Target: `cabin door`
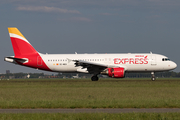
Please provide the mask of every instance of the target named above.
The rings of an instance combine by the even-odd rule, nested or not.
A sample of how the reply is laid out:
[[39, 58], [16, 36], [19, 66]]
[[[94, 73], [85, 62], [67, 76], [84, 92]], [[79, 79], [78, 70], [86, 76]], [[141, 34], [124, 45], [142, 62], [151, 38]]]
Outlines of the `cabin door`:
[[38, 66], [42, 66], [42, 59], [39, 55], [37, 58], [37, 64]]
[[156, 65], [157, 64], [156, 61], [156, 57], [157, 56], [153, 55], [151, 57], [151, 65]]

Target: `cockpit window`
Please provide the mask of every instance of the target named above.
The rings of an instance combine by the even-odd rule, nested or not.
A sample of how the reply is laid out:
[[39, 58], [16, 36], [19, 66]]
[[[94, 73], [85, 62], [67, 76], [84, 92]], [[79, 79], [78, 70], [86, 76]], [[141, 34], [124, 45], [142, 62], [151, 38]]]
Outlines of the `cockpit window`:
[[168, 58], [162, 58], [162, 61], [170, 61], [170, 59]]

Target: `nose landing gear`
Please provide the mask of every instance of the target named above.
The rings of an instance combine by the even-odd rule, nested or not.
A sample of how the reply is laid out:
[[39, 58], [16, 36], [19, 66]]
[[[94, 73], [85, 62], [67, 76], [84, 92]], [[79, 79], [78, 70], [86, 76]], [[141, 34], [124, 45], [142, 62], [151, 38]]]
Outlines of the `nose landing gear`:
[[154, 72], [151, 72], [152, 77], [151, 78], [152, 81], [155, 81], [156, 79], [155, 74], [154, 76]]

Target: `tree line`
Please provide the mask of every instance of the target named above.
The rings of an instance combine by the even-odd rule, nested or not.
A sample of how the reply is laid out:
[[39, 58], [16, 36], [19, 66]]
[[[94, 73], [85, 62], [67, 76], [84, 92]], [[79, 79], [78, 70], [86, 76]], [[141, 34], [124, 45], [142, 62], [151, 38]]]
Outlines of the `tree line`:
[[[24, 78], [72, 78], [72, 77], [77, 75], [77, 73], [53, 73], [50, 75], [49, 75], [42, 73], [10, 73], [6, 74], [0, 74], [0, 79], [6, 78], [9, 79]], [[180, 77], [180, 72], [168, 71], [170, 72], [159, 72], [155, 73], [155, 76], [161, 78], [176, 77]], [[150, 78], [151, 76], [150, 72], [148, 73], [127, 73], [126, 72], [125, 77], [132, 78]], [[81, 78], [89, 78], [93, 75], [88, 74], [78, 73], [78, 76]], [[104, 77], [106, 76], [101, 76], [100, 74], [100, 77]]]

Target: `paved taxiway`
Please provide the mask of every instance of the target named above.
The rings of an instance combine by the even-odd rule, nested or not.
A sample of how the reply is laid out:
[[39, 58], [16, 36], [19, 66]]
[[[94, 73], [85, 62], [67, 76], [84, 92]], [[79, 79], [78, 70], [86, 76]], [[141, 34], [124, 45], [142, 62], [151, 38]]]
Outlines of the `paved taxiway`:
[[140, 109], [136, 108], [118, 108], [112, 109], [106, 108], [108, 109], [104, 108], [106, 109], [101, 108], [95, 109], [89, 109], [83, 108], [85, 109], [0, 109], [0, 113], [126, 113], [139, 112], [154, 113], [158, 113], [175, 112], [180, 112], [180, 108], [138, 108]]

